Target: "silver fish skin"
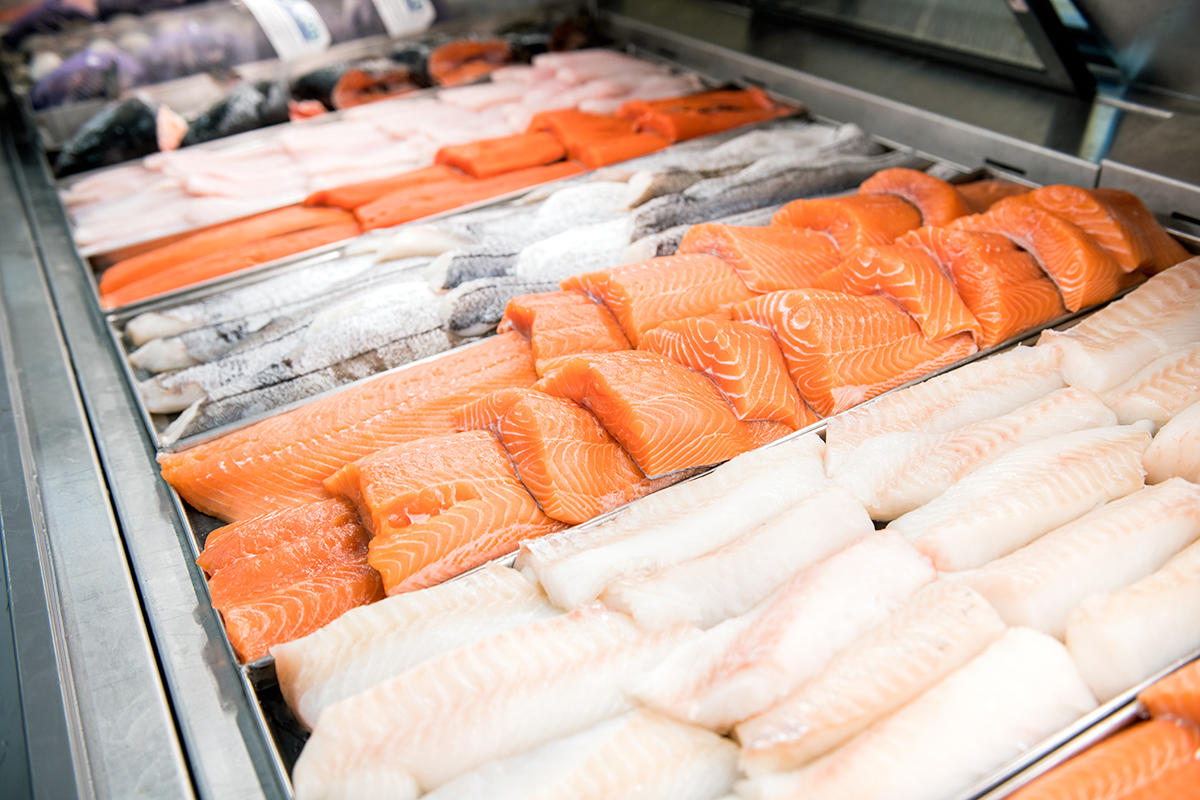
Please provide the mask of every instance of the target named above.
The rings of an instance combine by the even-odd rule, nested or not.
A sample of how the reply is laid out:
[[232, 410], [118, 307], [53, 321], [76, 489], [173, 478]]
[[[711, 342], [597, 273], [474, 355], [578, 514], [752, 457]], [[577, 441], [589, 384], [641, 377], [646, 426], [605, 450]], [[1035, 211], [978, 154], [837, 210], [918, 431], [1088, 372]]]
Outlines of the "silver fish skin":
[[[684, 223], [667, 229], [663, 231], [645, 236], [632, 243], [623, 251], [620, 262], [612, 266], [635, 263], [657, 257], [671, 255], [676, 252], [683, 238], [694, 223]], [[781, 206], [777, 204], [772, 204], [762, 208], [750, 210], [718, 219], [712, 222], [737, 226], [760, 226], [769, 224], [773, 215]]]
[[197, 399], [219, 402], [284, 383], [366, 356], [378, 368], [388, 368], [372, 354], [383, 347], [395, 347], [413, 339], [421, 340], [420, 352], [427, 355], [429, 332], [439, 329], [435, 298], [424, 282], [404, 281], [382, 286], [374, 286], [344, 298], [316, 315], [297, 322], [279, 321], [271, 339], [252, 346], [241, 346], [221, 359], [157, 377], [138, 385], [147, 409], [153, 413], [169, 413], [182, 410]]
[[628, 214], [609, 221], [576, 227], [530, 245], [522, 250], [515, 261], [513, 275], [523, 279], [556, 283], [570, 276], [620, 265], [624, 251], [629, 244], [633, 221]]
[[559, 288], [557, 282], [551, 281], [530, 280], [517, 276], [503, 276], [476, 280], [465, 283], [441, 297], [440, 310], [442, 323], [446, 330], [463, 337], [481, 335], [494, 328], [502, 317], [509, 300], [523, 294], [555, 291]]

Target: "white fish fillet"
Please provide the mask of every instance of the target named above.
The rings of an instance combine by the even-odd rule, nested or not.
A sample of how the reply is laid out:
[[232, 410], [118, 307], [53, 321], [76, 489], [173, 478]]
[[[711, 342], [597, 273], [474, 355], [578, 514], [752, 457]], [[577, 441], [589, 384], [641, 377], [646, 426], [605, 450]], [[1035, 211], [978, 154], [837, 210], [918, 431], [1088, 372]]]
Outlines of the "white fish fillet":
[[426, 796], [427, 800], [600, 800], [619, 798], [626, 800], [710, 800], [731, 788], [736, 775], [736, 746], [727, 739], [697, 727], [686, 725], [647, 710], [639, 710], [515, 757], [489, 763], [446, 784]]
[[634, 709], [625, 689], [692, 634], [694, 629], [676, 628], [650, 636], [622, 615], [595, 606], [513, 629], [430, 659], [369, 690], [332, 705], [323, 712], [295, 766], [292, 778], [298, 800], [325, 798], [390, 798], [408, 775], [426, 792], [491, 760], [512, 756]]
[[969, 474], [927, 504], [894, 520], [886, 528], [904, 535], [933, 560], [939, 571], [956, 571], [977, 567], [1011, 552], [1060, 525], [1070, 521], [1108, 501], [1128, 494], [1144, 486], [1142, 455], [1152, 438], [1143, 425], [1091, 429], [1063, 434], [1018, 447]]
[[849, 489], [876, 520], [891, 520], [932, 500], [970, 472], [1015, 447], [1060, 433], [1118, 424], [1116, 416], [1094, 393], [1081, 389], [1067, 388], [1053, 392], [1000, 417], [969, 424], [951, 433], [929, 433], [914, 431], [884, 433], [864, 441], [830, 476], [833, 481]]
[[844, 490], [832, 486], [806, 498], [733, 541], [705, 555], [671, 566], [643, 580], [619, 580], [609, 585], [600, 598], [607, 606], [629, 613], [640, 626], [656, 628], [687, 621], [706, 629], [724, 620], [746, 613], [799, 571], [831, 555], [874, 530], [870, 519], [860, 504]]
[[1066, 645], [1092, 690], [1102, 702], [1110, 699], [1200, 647], [1200, 543], [1195, 543], [1179, 553], [1156, 572], [1117, 592], [1088, 598], [1069, 614], [1066, 627]]
[[677, 563], [706, 554], [740, 536], [801, 499], [829, 485], [821, 465], [822, 442], [813, 434], [738, 456], [704, 476], [657, 492], [628, 506], [612, 518], [597, 525], [586, 526], [522, 543], [516, 565], [542, 585], [553, 603], [563, 608], [576, 608], [597, 598], [607, 585], [615, 580], [646, 576]]
[[1179, 551], [1200, 537], [1200, 487], [1177, 478], [1155, 487], [1149, 487], [1105, 505], [1049, 533], [1026, 546], [979, 569], [957, 573], [953, 576], [983, 593], [1009, 625], [1031, 627], [1062, 639], [1068, 613], [1088, 595], [1116, 590], [1153, 572]]
[[680, 648], [639, 687], [637, 697], [649, 706], [684, 721], [723, 731], [774, 704], [823, 668], [833, 655], [898, 609], [922, 586], [934, 580], [936, 574], [928, 560], [897, 535], [874, 532], [844, 550], [800, 573], [750, 613], [720, 624]]
[[1069, 384], [1103, 392], [1123, 382], [1150, 361], [1174, 349], [1200, 340], [1200, 257], [1193, 257], [1153, 277], [1128, 295], [1102, 309], [1075, 326], [1063, 332], [1048, 330], [1042, 333], [1037, 347], [1055, 350], [1061, 354], [1063, 375]]
[[1157, 426], [1164, 424], [1188, 406], [1200, 400], [1200, 344], [1193, 344], [1156, 359], [1105, 395], [1105, 401], [1115, 410], [1123, 425], [1146, 418]]
[[1155, 436], [1143, 458], [1147, 471], [1147, 481], [1154, 483], [1162, 482], [1175, 475], [1190, 481], [1200, 483], [1200, 403], [1196, 403], [1181, 412], [1163, 426]]
[[887, 432], [919, 431], [926, 433], [947, 433], [969, 424], [1006, 414], [1065, 385], [1058, 367], [1058, 355], [1045, 349], [1018, 346], [1009, 351], [964, 366], [901, 391], [889, 393], [829, 419], [826, 434], [826, 468], [831, 475], [839, 471], [843, 463], [863, 441]]
[[312, 634], [273, 648], [276, 672], [283, 696], [296, 715], [311, 728], [327, 706], [366, 690], [438, 654], [511, 628], [557, 614], [538, 589], [513, 569], [492, 565], [458, 579], [421, 591], [397, 595], [351, 611]]
[[741, 797], [768, 800], [775, 798], [804, 798], [810, 800], [924, 800], [954, 797], [1026, 750], [1094, 708], [1095, 701], [1060, 642], [1030, 629], [1012, 628], [986, 650], [888, 718], [871, 727], [839, 749], [799, 771], [774, 774], [737, 785]]
[[752, 777], [771, 772], [797, 768], [836, 747], [911, 700], [977, 655], [1006, 631], [1004, 623], [983, 597], [968, 587], [938, 581], [920, 590], [905, 607], [836, 656], [823, 670], [778, 704], [736, 726], [736, 736], [741, 745], [741, 766]]

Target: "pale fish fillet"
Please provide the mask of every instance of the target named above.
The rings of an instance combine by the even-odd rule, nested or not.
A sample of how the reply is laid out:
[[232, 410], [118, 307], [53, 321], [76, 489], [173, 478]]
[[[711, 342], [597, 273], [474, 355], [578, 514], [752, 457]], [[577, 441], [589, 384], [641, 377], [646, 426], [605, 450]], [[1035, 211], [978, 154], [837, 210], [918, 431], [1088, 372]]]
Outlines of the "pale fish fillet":
[[1190, 405], [1200, 400], [1200, 342], [1167, 354], [1153, 361], [1104, 396], [1105, 401], [1114, 409], [1123, 425], [1147, 418], [1157, 427], [1162, 425]]
[[1116, 414], [1093, 393], [1084, 389], [1066, 388], [1048, 394], [1012, 412], [993, 419], [972, 423], [950, 433], [929, 433], [914, 431], [884, 433], [866, 440], [841, 463], [830, 479], [850, 490], [876, 520], [891, 520], [933, 500], [958, 480], [1002, 454], [1021, 445], [1061, 433], [1117, 424]]
[[706, 554], [742, 535], [803, 498], [828, 485], [821, 464], [822, 443], [816, 435], [800, 437], [739, 456], [702, 477], [663, 490], [642, 498], [603, 522], [522, 542], [516, 565], [541, 584], [554, 604], [566, 609], [575, 608], [596, 599], [611, 581], [647, 576], [672, 565]]
[[686, 725], [647, 710], [638, 710], [567, 738], [553, 741], [527, 753], [489, 763], [446, 784], [426, 796], [427, 800], [607, 800], [612, 797], [627, 800], [709, 800], [731, 789], [736, 775], [737, 747], [727, 739], [697, 727]]
[[1195, 403], [1179, 413], [1159, 430], [1145, 454], [1143, 460], [1147, 470], [1147, 481], [1154, 483], [1163, 482], [1174, 475], [1200, 484], [1200, 403]]
[[877, 723], [839, 749], [798, 771], [773, 774], [737, 785], [740, 796], [753, 799], [800, 798], [807, 800], [920, 800], [955, 797], [1018, 755], [1094, 708], [1096, 703], [1060, 642], [1030, 629], [1012, 628], [986, 650], [888, 718]]
[[489, 761], [514, 755], [634, 709], [625, 689], [693, 633], [694, 629], [676, 628], [652, 635], [641, 632], [626, 616], [596, 606], [516, 628], [432, 658], [371, 689], [330, 706], [322, 714], [292, 772], [297, 800], [324, 798], [390, 798], [408, 776], [427, 792]]
[[1200, 543], [1194, 543], [1174, 557], [1156, 572], [1114, 593], [1089, 597], [1068, 615], [1065, 642], [1087, 682], [1101, 701], [1110, 699], [1200, 647]]
[[1153, 572], [1179, 551], [1200, 537], [1200, 487], [1177, 478], [1157, 486], [1146, 488], [1109, 503], [1049, 533], [1022, 548], [979, 569], [958, 573], [953, 576], [983, 593], [1009, 625], [1035, 628], [1062, 639], [1069, 611], [1089, 595], [1117, 590]]
[[618, 580], [608, 586], [600, 598], [606, 605], [630, 614], [639, 625], [655, 629], [679, 622], [690, 622], [704, 629], [749, 611], [799, 571], [831, 555], [874, 530], [870, 519], [860, 504], [843, 489], [832, 486], [803, 499], [733, 541], [705, 555], [671, 566], [642, 580]]
[[398, 595], [353, 610], [310, 635], [275, 647], [272, 652], [280, 688], [290, 708], [310, 729], [326, 707], [372, 687], [435, 655], [508, 629], [557, 614], [539, 590], [513, 569], [492, 565], [458, 579], [425, 590]]
[[1174, 349], [1200, 340], [1200, 257], [1193, 257], [1151, 278], [1128, 295], [1095, 313], [1079, 324], [1063, 332], [1048, 330], [1042, 333], [1037, 347], [1052, 349], [1061, 353], [1063, 375], [1069, 384], [1102, 392], [1123, 382], [1150, 361]]
[[930, 557], [941, 572], [974, 568], [1013, 551], [1056, 527], [1074, 519], [1108, 501], [1128, 494], [1144, 486], [1142, 455], [1150, 441], [1150, 434], [1144, 425], [1106, 427], [1066, 433], [1015, 448], [966, 476], [929, 503], [892, 521], [886, 528], [907, 537], [917, 548]]
[[887, 432], [918, 431], [928, 433], [947, 433], [971, 423], [993, 418], [1010, 412], [1064, 386], [1056, 353], [1041, 349], [1019, 346], [1007, 352], [971, 363], [906, 389], [885, 394], [861, 406], [829, 418], [826, 434], [826, 469], [832, 476], [863, 441]]
[[644, 703], [678, 719], [722, 731], [776, 703], [825, 666], [833, 655], [871, 628], [883, 622], [924, 585], [935, 580], [933, 565], [900, 537], [886, 532], [871, 534], [842, 551], [800, 573], [747, 615], [725, 621], [684, 645], [655, 670], [636, 693]]
[[1005, 632], [1005, 624], [984, 598], [968, 587], [938, 581], [920, 590], [906, 606], [837, 655], [827, 667], [778, 704], [736, 726], [736, 737], [741, 745], [741, 767], [750, 776], [797, 768], [838, 746], [914, 698], [970, 660]]

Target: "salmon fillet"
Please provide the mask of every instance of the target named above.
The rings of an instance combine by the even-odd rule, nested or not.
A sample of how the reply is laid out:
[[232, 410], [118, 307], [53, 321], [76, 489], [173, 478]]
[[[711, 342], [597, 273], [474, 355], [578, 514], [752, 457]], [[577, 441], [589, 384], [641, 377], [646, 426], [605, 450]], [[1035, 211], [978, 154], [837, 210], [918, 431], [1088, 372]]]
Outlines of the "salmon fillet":
[[271, 551], [275, 548], [310, 538], [315, 530], [362, 529], [356, 511], [351, 504], [339, 498], [285, 508], [215, 529], [207, 537], [196, 563], [210, 576], [237, 560]]
[[1114, 213], [1089, 190], [1081, 187], [1057, 184], [1043, 187], [1029, 193], [1029, 199], [1038, 206], [1069, 221], [1084, 231], [1113, 256], [1124, 271], [1130, 272], [1150, 263], [1153, 257], [1145, 237], [1140, 237], [1120, 215]]
[[450, 145], [440, 148], [435, 157], [435, 163], [454, 167], [473, 177], [483, 179], [518, 170], [549, 164], [563, 159], [566, 155], [566, 150], [556, 137], [549, 133], [535, 132], [483, 140], [457, 145]]
[[881, 170], [861, 184], [858, 190], [860, 194], [883, 194], [896, 196], [910, 203], [919, 210], [923, 225], [944, 225], [954, 219], [969, 213], [967, 206], [954, 186], [947, 182], [921, 171], [908, 168], [897, 167]]
[[715, 256], [730, 265], [750, 290], [759, 294], [777, 290], [810, 287], [820, 274], [837, 266], [840, 258], [836, 244], [824, 233], [778, 225], [756, 226], [736, 226], [717, 223], [704, 223], [691, 227], [684, 236], [676, 252], [680, 255], [706, 253]]
[[405, 172], [395, 176], [370, 180], [319, 191], [312, 194], [304, 201], [307, 206], [332, 206], [352, 211], [355, 208], [389, 194], [432, 184], [447, 183], [462, 183], [470, 180], [458, 171], [442, 164], [436, 164], [431, 166]]
[[1014, 182], [1001, 179], [982, 179], [954, 186], [966, 206], [968, 214], [978, 214], [986, 211], [999, 200], [1009, 197], [1029, 193], [1029, 187]]
[[630, 345], [613, 315], [604, 307], [579, 292], [562, 291], [530, 295], [523, 295], [509, 301], [505, 314], [498, 327], [498, 331], [515, 330], [529, 338], [538, 375], [545, 376], [562, 357], [584, 353], [605, 352], [630, 349]]
[[640, 132], [607, 139], [599, 139], [581, 144], [574, 148], [572, 157], [588, 167], [593, 169], [646, 155], [663, 149], [672, 144], [670, 140], [657, 133], [651, 132]]
[[833, 239], [841, 254], [845, 255], [858, 246], [868, 245], [891, 244], [895, 238], [906, 231], [921, 226], [921, 216], [915, 207], [900, 198], [884, 194], [863, 194], [843, 197], [802, 199], [785, 204], [772, 218], [772, 224], [824, 232]]
[[1113, 215], [1125, 225], [1151, 254], [1149, 262], [1142, 267], [1153, 275], [1189, 258], [1189, 253], [1158, 222], [1149, 210], [1136, 195], [1123, 190], [1108, 188], [1097, 188], [1092, 190], [1092, 194]]
[[1140, 693], [1138, 698], [1154, 717], [1170, 717], [1190, 723], [1200, 728], [1200, 661], [1194, 661], [1158, 681]]

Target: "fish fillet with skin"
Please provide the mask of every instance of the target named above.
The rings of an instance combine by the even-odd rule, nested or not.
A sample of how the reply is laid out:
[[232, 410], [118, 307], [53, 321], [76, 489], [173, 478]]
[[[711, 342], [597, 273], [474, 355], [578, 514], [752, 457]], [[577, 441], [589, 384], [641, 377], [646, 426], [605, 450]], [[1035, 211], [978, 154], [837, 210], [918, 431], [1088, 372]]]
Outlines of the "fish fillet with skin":
[[321, 482], [347, 463], [391, 445], [454, 430], [454, 411], [462, 404], [495, 389], [530, 386], [536, 379], [530, 347], [518, 333], [508, 333], [449, 353], [431, 361], [370, 380], [192, 448], [159, 456], [162, 475], [195, 509], [231, 522], [273, 510], [331, 497]]
[[780, 225], [738, 226], [715, 223], [703, 223], [689, 227], [676, 250], [677, 254], [704, 253], [714, 255], [730, 265], [750, 290], [760, 293], [811, 286], [820, 273], [837, 266], [839, 259], [838, 248], [828, 236], [821, 232]]
[[1184, 721], [1196, 726], [1200, 726], [1200, 660], [1195, 660], [1170, 674], [1139, 693], [1138, 698], [1153, 717], [1167, 717]]
[[1189, 406], [1200, 400], [1200, 342], [1166, 354], [1151, 362], [1127, 380], [1103, 395], [1104, 399], [1116, 412], [1119, 419], [1126, 424], [1141, 420], [1149, 420], [1157, 427], [1163, 425]]
[[881, 434], [895, 432], [949, 433], [967, 425], [1004, 415], [1064, 386], [1057, 353], [1041, 348], [1019, 347], [963, 366], [910, 387], [883, 396], [829, 419], [826, 432], [826, 467], [830, 475], [836, 474], [862, 443]]
[[658, 354], [638, 351], [622, 351], [563, 358], [558, 367], [535, 385], [538, 390], [579, 403], [593, 413], [648, 477], [657, 477], [679, 470], [720, 463], [755, 447], [744, 424], [736, 418], [727, 401], [707, 378]]
[[1200, 543], [1194, 543], [1175, 556], [1157, 571], [1124, 588], [1109, 594], [1089, 596], [1067, 618], [1065, 641], [1082, 674], [1098, 698], [1105, 702], [1200, 647]]
[[1182, 477], [1194, 483], [1200, 483], [1200, 403], [1195, 403], [1177, 414], [1158, 431], [1143, 458], [1147, 471], [1147, 482], [1160, 483], [1174, 476]]
[[1117, 425], [1116, 415], [1094, 394], [1083, 389], [1067, 388], [1051, 393], [1002, 416], [969, 424], [949, 433], [930, 433], [907, 431], [882, 433], [861, 443], [830, 476], [833, 481], [846, 488], [865, 506], [873, 519], [884, 521], [892, 520], [931, 501], [960, 479], [997, 457], [1021, 445], [1070, 431]]
[[326, 707], [369, 689], [432, 657], [497, 633], [557, 614], [541, 592], [513, 569], [490, 565], [465, 577], [419, 592], [396, 596], [351, 611], [305, 637], [272, 648], [279, 685], [291, 710], [311, 729]]
[[1089, 595], [1115, 591], [1155, 571], [1177, 553], [1200, 537], [1200, 487], [1177, 478], [1106, 504], [1072, 522], [1055, 529], [1017, 551], [977, 569], [953, 574], [953, 579], [968, 584], [987, 597], [1009, 625], [1031, 627], [1062, 639], [1070, 611]]
[[940, 226], [969, 213], [967, 206], [954, 186], [934, 176], [921, 171], [907, 168], [892, 168], [880, 171], [862, 183], [857, 191], [861, 194], [885, 194], [895, 196], [907, 201], [919, 210], [923, 226]]
[[1016, 448], [967, 475], [929, 503], [892, 521], [886, 528], [908, 538], [920, 551], [930, 556], [940, 571], [955, 571], [977, 567], [1007, 554], [1104, 503], [1134, 492], [1145, 484], [1141, 458], [1150, 441], [1150, 433], [1141, 425], [1098, 428], [1062, 434]]
[[[574, 608], [594, 600], [612, 581], [651, 574], [719, 548], [829, 484], [821, 467], [822, 444], [819, 436], [811, 434], [740, 456], [704, 475], [650, 495], [600, 523], [522, 543], [516, 565], [541, 584], [553, 602], [561, 608]], [[679, 530], [688, 530], [688, 536], [679, 536]]]
[[764, 602], [745, 615], [725, 621], [684, 645], [659, 666], [636, 691], [639, 701], [685, 722], [702, 725], [720, 732], [772, 706], [826, 666], [831, 657], [864, 633], [885, 620], [922, 587], [936, 578], [932, 564], [899, 536], [882, 533], [868, 535], [836, 554], [800, 572]]
[[960, 334], [935, 342], [928, 341], [912, 318], [888, 298], [874, 296], [860, 297], [818, 289], [801, 289], [771, 293], [737, 305], [731, 311], [735, 319], [755, 322], [772, 330], [802, 398], [822, 417], [837, 414], [894, 387], [963, 358], [977, 351], [971, 334]]
[[1200, 257], [1193, 257], [1153, 277], [1126, 296], [1112, 303], [1065, 331], [1046, 330], [1040, 337], [1038, 346], [1056, 350], [1061, 354], [1063, 374], [1068, 383], [1101, 393], [1120, 384], [1151, 361], [1172, 351], [1200, 340]]
[[736, 748], [731, 742], [706, 730], [685, 725], [648, 710], [639, 710], [517, 756], [492, 762], [445, 785], [426, 796], [430, 800], [552, 800], [569, 797], [575, 800], [604, 800], [615, 797], [637, 800], [709, 800], [730, 789], [736, 776]]
[[1127, 224], [1126, 220], [1111, 211], [1102, 200], [1089, 189], [1068, 185], [1056, 184], [1042, 187], [1029, 193], [1028, 198], [1037, 205], [1067, 220], [1081, 228], [1114, 257], [1126, 273], [1152, 262], [1152, 254], [1147, 243]]
[[749, 800], [804, 797], [808, 800], [919, 800], [957, 796], [1009, 761], [1095, 707], [1095, 701], [1061, 644], [1048, 636], [1028, 629], [1011, 629], [987, 649], [889, 717], [871, 727], [839, 749], [800, 770], [781, 773], [738, 784], [738, 795]]
[[1136, 195], [1123, 190], [1104, 187], [1098, 187], [1091, 190], [1092, 194], [1112, 215], [1126, 226], [1150, 253], [1150, 261], [1142, 267], [1148, 273], [1157, 273], [1189, 258], [1189, 252], [1165, 230], [1149, 210]]
[[1004, 623], [983, 597], [968, 587], [937, 581], [923, 588], [903, 608], [834, 657], [827, 667], [778, 704], [738, 725], [735, 732], [741, 747], [740, 765], [752, 777], [801, 766], [835, 748], [910, 701], [970, 660], [1004, 633]]
[[634, 577], [620, 579], [609, 584], [600, 598], [609, 607], [628, 613], [640, 626], [652, 629], [686, 621], [707, 629], [725, 620], [746, 613], [801, 570], [832, 555], [874, 531], [870, 519], [857, 502], [841, 488], [829, 487], [798, 501], [737, 538], [704, 555], [674, 564], [644, 578]]
[[332, 705], [323, 712], [294, 769], [293, 782], [298, 800], [363, 797], [402, 797], [405, 783], [427, 792], [491, 760], [512, 756], [634, 709], [626, 688], [694, 632], [680, 628], [653, 634], [643, 633], [622, 615], [594, 607], [512, 629], [432, 658], [369, 690]]
[[[1193, 800], [1200, 795], [1200, 761], [1195, 756], [1200, 747], [1200, 730], [1166, 720], [1153, 719], [1120, 731], [1036, 779], [1010, 796], [1014, 800], [1059, 800], [1063, 798], [1082, 798], [1088, 800], [1122, 800], [1126, 798], [1173, 800]], [[1177, 790], [1170, 790], [1167, 785], [1177, 771], [1190, 777], [1189, 783], [1176, 783]]]

